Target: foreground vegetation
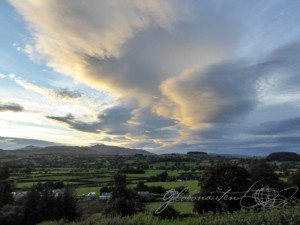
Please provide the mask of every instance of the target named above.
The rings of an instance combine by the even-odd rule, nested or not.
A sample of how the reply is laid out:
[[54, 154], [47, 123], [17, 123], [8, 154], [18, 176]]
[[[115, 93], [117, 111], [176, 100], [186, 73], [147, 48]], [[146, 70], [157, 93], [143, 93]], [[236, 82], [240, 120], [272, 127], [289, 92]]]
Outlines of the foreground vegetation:
[[65, 221], [53, 222], [45, 222], [40, 225], [184, 225], [182, 224], [189, 225], [300, 225], [300, 206], [298, 205], [284, 209], [276, 209], [258, 212], [242, 210], [234, 213], [216, 214], [209, 213], [202, 216], [197, 216], [179, 219], [166, 220], [162, 220], [158, 218], [148, 214], [138, 214], [132, 217], [119, 217], [109, 218], [96, 215], [92, 218], [79, 222], [66, 223]]
[[[187, 187], [190, 191], [183, 196], [195, 195], [200, 196], [208, 196], [214, 191], [224, 192], [228, 190], [233, 190], [241, 193], [246, 190], [257, 181], [262, 182], [255, 188], [270, 187], [274, 190], [282, 190], [287, 187], [300, 187], [300, 161], [287, 159], [285, 161], [247, 158], [224, 157], [213, 155], [187, 155], [173, 154], [159, 156], [155, 155], [147, 156], [140, 155], [130, 156], [109, 156], [94, 158], [85, 158], [85, 164], [79, 161], [80, 157], [59, 158], [67, 164], [63, 168], [61, 163], [52, 162], [33, 157], [23, 158], [22, 162], [0, 157], [0, 225], [33, 225], [39, 223], [46, 225], [57, 225], [61, 224], [78, 225], [128, 225], [169, 224], [208, 225], [226, 224], [231, 225], [258, 225], [300, 224], [300, 212], [299, 193], [294, 196], [293, 205], [288, 205], [284, 208], [268, 210], [264, 208], [255, 211], [243, 210], [239, 201], [207, 201], [203, 200], [174, 202], [162, 213], [158, 215], [153, 212], [164, 203], [162, 198], [168, 190], [173, 189], [179, 192]], [[109, 201], [99, 201], [98, 196], [104, 193], [112, 193]], [[139, 192], [148, 192], [150, 197], [146, 198], [139, 197]], [[88, 192], [97, 194], [93, 197], [89, 197]], [[254, 199], [250, 199], [246, 204], [253, 204]], [[14, 200], [10, 193], [15, 193]], [[53, 155], [48, 157], [54, 159]]]

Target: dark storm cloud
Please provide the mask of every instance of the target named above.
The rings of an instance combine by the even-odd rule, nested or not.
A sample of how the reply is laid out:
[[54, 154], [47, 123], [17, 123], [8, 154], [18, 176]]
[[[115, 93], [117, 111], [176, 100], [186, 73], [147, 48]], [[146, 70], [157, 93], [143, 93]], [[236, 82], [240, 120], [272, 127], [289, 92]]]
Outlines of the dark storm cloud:
[[20, 112], [24, 110], [24, 109], [21, 105], [14, 103], [0, 103], [0, 112], [5, 112], [9, 111], [14, 112]]
[[72, 114], [68, 114], [68, 115], [63, 117], [55, 116], [47, 116], [47, 118], [53, 120], [66, 124], [71, 128], [77, 130], [87, 132], [97, 133], [104, 132], [110, 134], [124, 134], [128, 132], [127, 122], [131, 117], [131, 110], [125, 107], [117, 106], [116, 107], [112, 107], [105, 110], [100, 114], [98, 116], [98, 121], [91, 123], [87, 123], [82, 121], [76, 120]]
[[283, 120], [267, 122], [262, 124], [256, 128], [253, 132], [253, 133], [263, 135], [270, 135], [288, 133], [299, 132], [300, 130], [300, 117], [296, 117], [298, 118], [292, 118]]
[[[268, 98], [276, 99], [282, 97], [284, 101], [275, 104], [280, 104], [290, 101], [289, 97], [295, 94], [300, 94], [299, 86], [300, 82], [300, 43], [294, 43], [278, 50], [263, 58], [258, 62], [251, 65], [240, 62], [236, 62], [220, 64], [212, 67], [202, 74], [191, 75], [188, 80], [178, 80], [176, 85], [180, 87], [179, 91], [186, 93], [198, 87], [199, 92], [193, 92], [185, 97], [194, 96], [194, 103], [189, 107], [194, 111], [198, 111], [200, 116], [198, 122], [203, 122], [210, 123], [212, 127], [200, 129], [194, 133], [200, 135], [204, 138], [210, 139], [226, 137], [242, 133], [247, 134], [252, 129], [247, 126], [252, 126], [253, 130], [257, 123], [251, 125], [247, 124], [246, 118], [251, 112], [256, 110], [259, 105], [262, 105], [261, 99]], [[299, 130], [299, 118], [292, 118], [281, 121], [262, 124], [257, 130], [249, 133], [273, 134], [288, 131]], [[265, 84], [260, 84], [263, 79], [274, 79], [275, 84], [270, 85], [268, 94], [264, 92]], [[215, 106], [217, 110], [206, 110], [206, 104]], [[201, 93], [212, 94], [207, 97]], [[253, 122], [256, 118], [251, 118]], [[285, 107], [290, 107], [286, 104]], [[202, 95], [204, 97], [201, 101]]]
[[99, 123], [87, 123], [80, 121], [76, 120], [74, 116], [72, 114], [68, 114], [68, 115], [63, 117], [55, 116], [47, 116], [46, 118], [56, 121], [60, 122], [67, 125], [71, 128], [77, 130], [85, 132], [89, 132], [96, 133], [99, 131]]
[[151, 112], [148, 108], [139, 108], [141, 109], [134, 110], [132, 114], [133, 114], [133, 116], [130, 121], [133, 125], [135, 128], [133, 131], [132, 135], [143, 135], [148, 138], [155, 139], [165, 139], [177, 136], [178, 134], [176, 130], [171, 129], [171, 130], [166, 128], [168, 128], [175, 125], [175, 124], [174, 120], [161, 117], [159, 117]]
[[109, 135], [123, 135], [127, 134], [133, 137], [142, 137], [143, 141], [147, 142], [146, 139], [150, 139], [152, 143], [154, 139], [158, 139], [171, 138], [178, 135], [176, 131], [172, 130], [165, 130], [165, 128], [175, 125], [174, 120], [159, 117], [150, 112], [148, 108], [140, 109], [136, 109], [118, 106], [117, 106], [106, 109], [98, 116], [98, 120], [92, 123], [88, 123], [81, 121], [76, 120], [72, 114], [63, 117], [55, 116], [47, 116], [48, 119], [54, 120], [62, 123], [67, 125], [71, 128], [77, 130], [87, 132], [97, 133], [101, 133]]

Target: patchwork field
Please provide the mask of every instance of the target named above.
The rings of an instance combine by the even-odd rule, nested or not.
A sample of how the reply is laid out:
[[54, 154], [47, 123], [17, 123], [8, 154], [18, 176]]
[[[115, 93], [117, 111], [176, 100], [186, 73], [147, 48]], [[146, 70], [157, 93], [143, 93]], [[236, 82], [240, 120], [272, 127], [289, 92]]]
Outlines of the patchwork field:
[[[112, 180], [112, 175], [116, 170], [100, 170], [102, 171], [91, 169], [87, 171], [83, 169], [74, 170], [74, 168], [48, 168], [46, 169], [39, 169], [29, 174], [12, 174], [10, 179], [14, 181], [15, 185], [18, 190], [25, 190], [35, 184], [39, 182], [43, 183], [49, 181], [55, 182], [60, 181], [64, 182], [64, 184], [70, 185], [75, 188], [75, 193], [78, 195], [88, 194], [90, 192], [95, 192], [99, 195], [99, 190], [102, 186], [109, 185]], [[194, 191], [199, 190], [198, 181], [192, 180], [184, 181], [151, 182], [145, 182], [146, 185], [151, 186], [161, 186], [166, 189], [172, 189], [178, 187], [183, 186], [188, 188], [190, 192]], [[138, 181], [147, 181], [148, 178], [152, 177], [164, 172], [164, 170], [156, 169], [145, 170], [145, 174], [138, 174], [130, 173], [126, 174], [129, 188], [135, 188]], [[201, 174], [201, 171], [188, 172], [183, 170], [176, 170], [172, 171], [168, 171], [168, 175], [171, 177], [179, 176], [181, 174]]]

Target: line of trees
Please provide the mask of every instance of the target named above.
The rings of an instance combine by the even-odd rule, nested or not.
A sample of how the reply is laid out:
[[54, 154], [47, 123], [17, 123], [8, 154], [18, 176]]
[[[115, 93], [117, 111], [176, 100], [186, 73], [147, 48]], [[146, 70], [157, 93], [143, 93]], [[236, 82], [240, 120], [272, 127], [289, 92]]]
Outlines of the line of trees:
[[[221, 197], [223, 193], [229, 190], [235, 192], [241, 192], [235, 196], [238, 200], [225, 200], [223, 199], [219, 201], [215, 200], [198, 200], [194, 202], [194, 210], [200, 214], [208, 212], [219, 212], [228, 211], [230, 212], [242, 209], [239, 198], [256, 182], [256, 187], [270, 187], [270, 189], [281, 190], [288, 187], [291, 185], [300, 187], [300, 170], [292, 176], [288, 184], [280, 180], [279, 177], [270, 166], [270, 165], [263, 161], [258, 161], [247, 170], [244, 168], [235, 164], [219, 164], [206, 170], [199, 182], [201, 190], [197, 196], [212, 196]], [[255, 200], [252, 198], [248, 198], [242, 205], [251, 205], [255, 204]], [[299, 190], [295, 197], [299, 196]]]
[[0, 168], [0, 225], [33, 225], [46, 220], [57, 220], [64, 219], [70, 221], [77, 220], [80, 216], [77, 209], [75, 200], [72, 191], [66, 188], [59, 195], [55, 190], [63, 187], [61, 183], [56, 183], [48, 182], [44, 184], [40, 183], [30, 188], [24, 197], [18, 201], [14, 201], [12, 194], [12, 185], [9, 179], [9, 172], [8, 168]]

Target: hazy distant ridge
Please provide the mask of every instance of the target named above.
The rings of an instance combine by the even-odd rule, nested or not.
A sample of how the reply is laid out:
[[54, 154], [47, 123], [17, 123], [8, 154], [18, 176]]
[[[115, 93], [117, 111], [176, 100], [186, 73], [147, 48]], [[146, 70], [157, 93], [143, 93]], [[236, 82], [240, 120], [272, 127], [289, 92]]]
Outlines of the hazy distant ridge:
[[89, 147], [73, 146], [59, 146], [39, 147], [30, 145], [23, 148], [18, 149], [14, 150], [1, 151], [1, 155], [3, 153], [31, 154], [55, 154], [62, 155], [60, 154], [67, 155], [133, 155], [137, 154], [148, 155], [154, 154], [145, 150], [137, 149], [133, 149], [121, 147], [104, 145], [97, 145]]

